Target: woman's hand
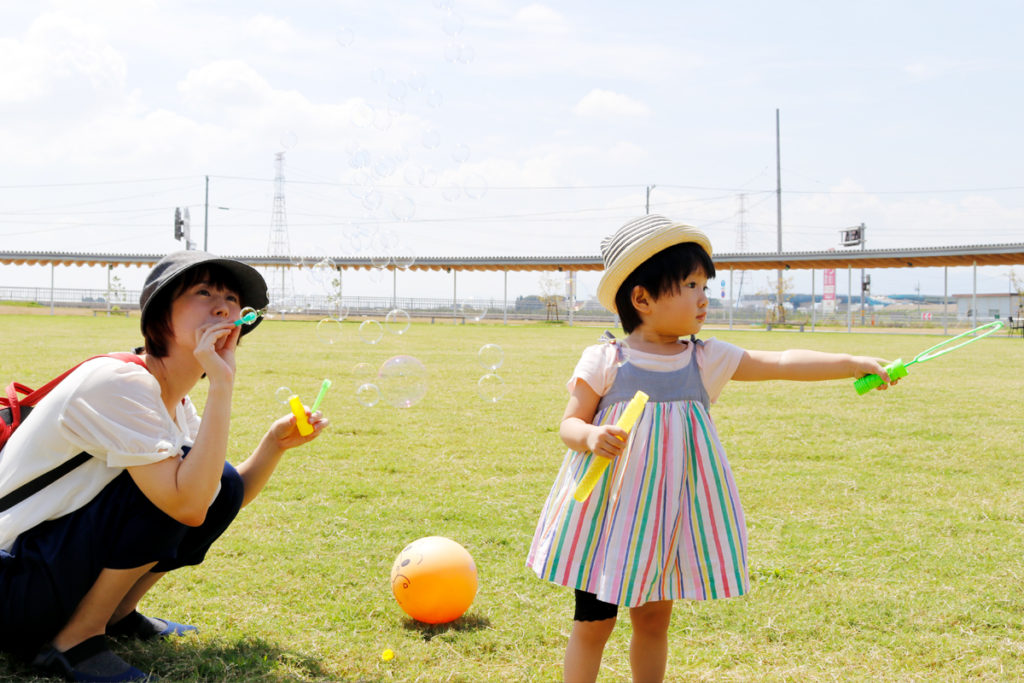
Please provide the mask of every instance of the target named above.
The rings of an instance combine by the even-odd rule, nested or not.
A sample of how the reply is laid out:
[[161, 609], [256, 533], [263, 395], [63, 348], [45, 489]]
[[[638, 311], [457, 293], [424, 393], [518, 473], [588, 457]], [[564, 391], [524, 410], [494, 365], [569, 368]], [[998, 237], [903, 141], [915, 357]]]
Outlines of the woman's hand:
[[233, 382], [236, 368], [235, 361], [235, 352], [242, 329], [231, 322], [223, 321], [207, 325], [201, 326], [196, 329], [196, 341], [193, 353], [205, 373], [211, 382], [220, 381]]
[[320, 411], [310, 414], [307, 409], [307, 418], [314, 430], [311, 434], [304, 436], [299, 433], [295, 415], [289, 414], [280, 418], [273, 423], [268, 431], [268, 435], [276, 442], [278, 448], [282, 451], [302, 445], [318, 437], [323, 430], [328, 426], [329, 422]]
[[886, 390], [890, 384], [895, 385], [900, 380], [890, 378], [884, 367], [889, 363], [884, 359], [859, 356], [853, 356], [851, 359], [852, 369], [854, 380], [870, 374], [876, 374], [884, 381], [875, 389], [880, 390]]

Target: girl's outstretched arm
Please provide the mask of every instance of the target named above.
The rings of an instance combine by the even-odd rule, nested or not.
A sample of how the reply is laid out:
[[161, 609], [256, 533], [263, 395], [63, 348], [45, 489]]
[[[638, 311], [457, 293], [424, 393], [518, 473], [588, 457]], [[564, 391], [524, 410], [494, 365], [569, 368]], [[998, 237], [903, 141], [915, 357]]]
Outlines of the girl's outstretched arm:
[[746, 381], [756, 381], [781, 379], [803, 381], [814, 381], [849, 378], [858, 378], [868, 374], [877, 374], [885, 381], [879, 388], [884, 390], [891, 381], [883, 367], [886, 361], [869, 357], [795, 349], [783, 351], [768, 351], [746, 350], [743, 355], [732, 377], [733, 380]]
[[573, 387], [559, 430], [559, 434], [565, 444], [573, 450], [582, 452], [589, 451], [606, 458], [614, 458], [622, 453], [628, 432], [613, 424], [596, 426], [592, 424], [601, 397], [588, 383], [578, 378]]

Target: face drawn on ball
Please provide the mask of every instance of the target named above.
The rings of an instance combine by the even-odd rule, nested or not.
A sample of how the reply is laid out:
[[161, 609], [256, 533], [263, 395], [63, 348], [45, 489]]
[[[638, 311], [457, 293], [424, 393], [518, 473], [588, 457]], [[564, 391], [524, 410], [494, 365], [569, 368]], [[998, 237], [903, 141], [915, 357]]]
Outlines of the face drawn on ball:
[[393, 593], [401, 605], [400, 591], [396, 590], [396, 583], [403, 589], [408, 589], [411, 584], [411, 579], [401, 572], [407, 567], [421, 565], [425, 559], [423, 553], [414, 550], [415, 542], [406, 546], [401, 552], [398, 559], [394, 564], [392, 569], [391, 580]]

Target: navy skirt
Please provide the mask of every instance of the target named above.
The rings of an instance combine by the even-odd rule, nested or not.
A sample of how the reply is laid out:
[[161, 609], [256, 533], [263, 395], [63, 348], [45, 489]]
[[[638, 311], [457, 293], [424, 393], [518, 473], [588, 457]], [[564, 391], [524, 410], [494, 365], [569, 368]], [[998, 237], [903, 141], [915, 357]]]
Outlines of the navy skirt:
[[153, 505], [138, 488], [127, 471], [121, 473], [86, 506], [60, 518], [45, 522], [20, 535], [9, 553], [0, 550], [0, 650], [28, 657], [49, 640], [66, 624], [76, 607], [95, 582], [103, 568], [129, 569], [157, 562], [153, 572], [166, 572], [183, 566], [200, 564], [211, 545], [231, 523], [240, 509], [243, 497], [243, 483], [232, 465], [225, 463], [221, 481], [221, 488], [202, 525], [192, 528], [176, 521]]

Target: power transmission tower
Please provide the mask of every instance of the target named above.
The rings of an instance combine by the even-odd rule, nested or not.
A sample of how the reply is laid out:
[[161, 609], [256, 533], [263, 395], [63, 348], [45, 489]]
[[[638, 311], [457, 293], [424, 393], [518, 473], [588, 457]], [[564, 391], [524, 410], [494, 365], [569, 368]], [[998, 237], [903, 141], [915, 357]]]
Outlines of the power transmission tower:
[[[290, 248], [285, 207], [284, 184], [284, 161], [285, 151], [275, 153], [275, 188], [270, 237], [268, 245], [268, 255], [287, 258], [290, 254]], [[280, 270], [280, 287], [279, 298], [283, 301], [287, 296], [286, 275], [289, 271], [287, 266], [281, 265]]]
[[[739, 204], [738, 214], [739, 218], [739, 223], [737, 231], [736, 248], [739, 253], [744, 253], [747, 245], [745, 217], [746, 212], [745, 205], [745, 194], [738, 194]], [[741, 270], [739, 285], [734, 298], [736, 305], [742, 305], [742, 294], [744, 282], [745, 270]]]
[[284, 160], [285, 152], [276, 152], [275, 157], [275, 188], [270, 239], [268, 246], [268, 255], [273, 256], [288, 257], [290, 252], [285, 206], [284, 185]]

